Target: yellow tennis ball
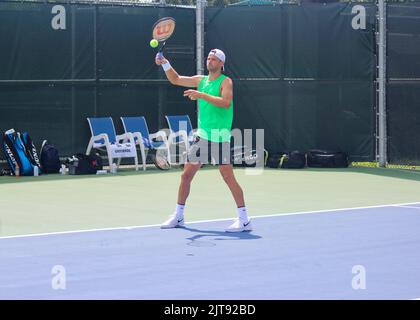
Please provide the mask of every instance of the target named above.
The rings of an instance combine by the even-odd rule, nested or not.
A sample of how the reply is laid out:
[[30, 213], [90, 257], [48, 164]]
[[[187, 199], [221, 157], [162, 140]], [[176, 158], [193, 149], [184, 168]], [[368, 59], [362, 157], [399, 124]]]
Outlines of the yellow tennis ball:
[[158, 45], [159, 44], [157, 40], [156, 39], [152, 39], [150, 42], [150, 46], [153, 48], [156, 48]]

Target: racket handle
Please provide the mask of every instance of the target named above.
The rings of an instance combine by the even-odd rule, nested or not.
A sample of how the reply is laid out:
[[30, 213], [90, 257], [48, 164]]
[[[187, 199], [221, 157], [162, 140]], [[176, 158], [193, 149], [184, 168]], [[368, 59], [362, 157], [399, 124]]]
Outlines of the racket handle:
[[160, 47], [158, 51], [158, 58], [161, 59], [163, 58], [163, 53], [162, 53], [164, 48], [166, 44], [166, 42], [163, 42]]

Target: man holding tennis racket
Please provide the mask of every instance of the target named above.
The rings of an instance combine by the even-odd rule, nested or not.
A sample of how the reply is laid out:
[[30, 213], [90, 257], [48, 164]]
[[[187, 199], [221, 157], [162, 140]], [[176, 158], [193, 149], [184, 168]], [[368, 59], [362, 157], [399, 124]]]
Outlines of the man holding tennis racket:
[[184, 91], [184, 96], [192, 100], [198, 100], [198, 125], [197, 136], [189, 149], [179, 188], [176, 208], [174, 214], [162, 224], [161, 228], [166, 229], [184, 226], [184, 210], [186, 201], [190, 191], [191, 182], [202, 164], [212, 162], [219, 165], [219, 171], [230, 190], [237, 205], [238, 217], [225, 231], [230, 232], [252, 231], [251, 222], [248, 217], [242, 189], [236, 180], [231, 162], [230, 146], [231, 130], [233, 115], [233, 87], [232, 80], [226, 76], [222, 72], [226, 58], [224, 52], [218, 49], [213, 49], [208, 53], [207, 62], [208, 76], [196, 75], [191, 77], [179, 75], [164, 56], [157, 54], [155, 60], [156, 64], [162, 66], [168, 79], [172, 84], [192, 88], [197, 88], [197, 90], [191, 89]]

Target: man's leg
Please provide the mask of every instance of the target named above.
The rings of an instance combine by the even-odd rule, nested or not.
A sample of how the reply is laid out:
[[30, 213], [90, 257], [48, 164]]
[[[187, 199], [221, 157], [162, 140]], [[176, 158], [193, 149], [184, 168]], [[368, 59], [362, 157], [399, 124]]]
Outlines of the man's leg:
[[179, 227], [184, 225], [184, 209], [185, 203], [189, 195], [191, 182], [197, 171], [200, 169], [201, 165], [200, 163], [196, 163], [186, 162], [184, 166], [183, 172], [181, 176], [181, 181], [178, 192], [178, 196], [176, 208], [174, 214], [170, 216], [168, 220], [164, 222], [161, 226], [161, 228], [166, 229], [172, 228]]
[[251, 223], [248, 217], [247, 211], [245, 205], [243, 191], [242, 189], [236, 180], [233, 170], [233, 166], [231, 164], [219, 165], [219, 170], [224, 180], [228, 186], [233, 196], [236, 203], [238, 210], [238, 219], [230, 226], [225, 230], [229, 232], [234, 232], [251, 231], [252, 229]]
[[243, 191], [242, 189], [236, 180], [235, 175], [234, 177], [233, 166], [230, 164], [224, 164], [226, 165], [221, 165], [219, 166], [219, 170], [224, 180], [228, 186], [232, 194], [238, 208], [243, 207], [245, 206], [244, 199]]
[[186, 162], [184, 168], [183, 172], [181, 176], [181, 182], [179, 187], [177, 203], [180, 205], [185, 205], [185, 203], [188, 197], [190, 190], [191, 181], [192, 181], [197, 171], [200, 169], [201, 165], [200, 163], [196, 163]]

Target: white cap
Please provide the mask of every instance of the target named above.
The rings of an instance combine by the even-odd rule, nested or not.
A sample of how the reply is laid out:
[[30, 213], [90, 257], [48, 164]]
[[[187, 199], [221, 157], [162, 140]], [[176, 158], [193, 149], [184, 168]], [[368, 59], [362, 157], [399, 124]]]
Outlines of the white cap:
[[213, 55], [217, 57], [217, 58], [223, 62], [225, 62], [226, 57], [225, 56], [224, 52], [222, 50], [218, 49], [212, 49], [211, 51], [210, 49], [209, 55]]

